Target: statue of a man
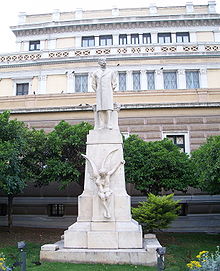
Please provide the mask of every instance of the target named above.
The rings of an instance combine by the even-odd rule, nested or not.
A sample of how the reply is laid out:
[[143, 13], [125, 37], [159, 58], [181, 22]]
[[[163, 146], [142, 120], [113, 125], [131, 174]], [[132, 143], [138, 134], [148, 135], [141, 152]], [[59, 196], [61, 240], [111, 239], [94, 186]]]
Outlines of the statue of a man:
[[[112, 122], [113, 100], [113, 92], [115, 89], [117, 84], [116, 81], [116, 73], [111, 70], [106, 68], [106, 59], [101, 57], [98, 61], [99, 66], [100, 64], [100, 69], [93, 73], [92, 80], [92, 87], [96, 92], [96, 112], [97, 110], [98, 118], [100, 123], [100, 127], [98, 128], [105, 128], [112, 129]], [[105, 121], [102, 121], [104, 117]], [[103, 115], [100, 114], [103, 113]]]

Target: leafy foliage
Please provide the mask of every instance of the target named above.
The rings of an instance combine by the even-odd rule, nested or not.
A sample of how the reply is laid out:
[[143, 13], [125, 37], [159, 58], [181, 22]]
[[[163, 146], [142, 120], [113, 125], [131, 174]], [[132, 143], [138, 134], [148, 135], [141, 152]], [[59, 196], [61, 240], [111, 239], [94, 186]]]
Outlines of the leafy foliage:
[[206, 143], [202, 145], [199, 149], [195, 150], [192, 154], [191, 160], [194, 167], [196, 171], [197, 187], [204, 191], [208, 192], [212, 194], [216, 194], [220, 193], [220, 136], [214, 136], [209, 138], [208, 138]]
[[85, 153], [86, 147], [86, 137], [89, 131], [93, 127], [89, 123], [83, 122], [74, 126], [62, 120], [47, 137], [46, 146], [43, 143], [40, 151], [42, 156], [42, 149], [44, 152], [42, 158], [45, 156], [45, 159], [40, 159], [38, 162], [38, 169], [40, 173], [36, 183], [39, 186], [48, 184], [54, 181], [60, 183], [61, 187], [65, 187], [67, 185], [72, 182], [76, 182], [83, 186], [84, 178], [84, 172], [85, 162], [80, 153]]
[[23, 159], [27, 145], [26, 135], [27, 133], [27, 129], [24, 125], [24, 123], [16, 120], [9, 120], [10, 114], [7, 110], [0, 115], [0, 187], [5, 194], [10, 195], [14, 195], [22, 192], [25, 186], [26, 178], [26, 172], [25, 168], [23, 164]]
[[132, 208], [132, 214], [133, 218], [143, 225], [145, 231], [148, 232], [153, 232], [156, 230], [167, 228], [172, 221], [178, 216], [177, 214], [180, 207], [178, 204], [178, 201], [173, 200], [173, 194], [172, 194], [165, 196], [156, 196], [152, 194], [148, 194], [147, 201], [141, 202], [139, 204], [137, 208]]
[[173, 144], [170, 140], [166, 139], [160, 141], [150, 142], [146, 142], [136, 135], [133, 135], [124, 141], [125, 168], [126, 181], [134, 184], [137, 189], [147, 194], [149, 193], [158, 194], [162, 189], [167, 190], [174, 190], [185, 191], [190, 185], [193, 186], [193, 168], [187, 154], [181, 153], [178, 147]]

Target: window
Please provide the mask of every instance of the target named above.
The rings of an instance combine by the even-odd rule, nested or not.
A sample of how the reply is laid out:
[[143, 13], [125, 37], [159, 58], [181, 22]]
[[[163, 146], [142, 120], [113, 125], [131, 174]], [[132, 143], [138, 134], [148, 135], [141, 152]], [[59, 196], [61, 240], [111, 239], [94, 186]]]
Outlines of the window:
[[6, 216], [7, 214], [7, 204], [0, 204], [0, 216]]
[[173, 142], [173, 144], [177, 145], [180, 149], [182, 151], [180, 152], [185, 152], [185, 142], [184, 135], [167, 135], [166, 137]]
[[171, 37], [171, 33], [158, 33], [158, 43], [162, 44], [167, 43], [171, 43], [172, 41]]
[[119, 91], [126, 91], [126, 72], [119, 72]]
[[200, 88], [199, 77], [199, 71], [186, 71], [186, 86], [188, 89], [199, 88]]
[[150, 44], [151, 42], [151, 34], [147, 33], [144, 33], [143, 36], [143, 44]]
[[123, 45], [127, 44], [127, 35], [125, 34], [120, 34], [119, 37], [119, 45]]
[[16, 86], [16, 95], [28, 95], [29, 87], [29, 83], [17, 83]]
[[165, 72], [163, 73], [164, 81], [164, 88], [167, 89], [176, 89], [177, 87], [177, 79], [176, 72]]
[[153, 72], [147, 72], [147, 80], [148, 90], [155, 90], [155, 73]]
[[41, 50], [40, 49], [40, 40], [35, 40], [37, 41], [30, 41], [29, 44], [29, 51]]
[[134, 72], [133, 73], [133, 90], [140, 90], [141, 89], [140, 82], [140, 71], [136, 71]]
[[131, 44], [139, 44], [139, 34], [131, 34]]
[[80, 75], [75, 75], [75, 92], [88, 92], [88, 74], [78, 74]]
[[190, 40], [189, 33], [187, 32], [177, 32], [176, 35], [176, 42], [179, 43], [185, 43], [190, 42]]
[[63, 216], [64, 214], [64, 205], [62, 204], [50, 204], [48, 210], [49, 208], [49, 216]]
[[112, 37], [112, 35], [103, 35], [99, 37], [99, 45], [102, 46], [108, 46], [112, 45], [112, 40], [113, 42]]
[[93, 36], [88, 36], [86, 37], [82, 37], [82, 47], [90, 47], [95, 46], [95, 37]]
[[162, 138], [166, 138], [170, 139], [173, 143], [179, 147], [181, 152], [184, 152], [190, 154], [190, 147], [189, 136], [189, 132], [185, 132], [185, 131], [183, 132], [163, 132], [162, 134]]

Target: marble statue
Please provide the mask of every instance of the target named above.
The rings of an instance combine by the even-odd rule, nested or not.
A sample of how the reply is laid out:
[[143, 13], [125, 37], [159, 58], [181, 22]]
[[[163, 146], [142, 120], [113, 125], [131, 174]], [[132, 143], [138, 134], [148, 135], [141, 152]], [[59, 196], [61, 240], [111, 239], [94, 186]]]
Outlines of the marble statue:
[[106, 59], [101, 57], [98, 61], [99, 66], [100, 64], [100, 69], [93, 73], [92, 78], [92, 87], [96, 92], [96, 110], [98, 115], [98, 119], [100, 124], [99, 129], [107, 128], [108, 129], [112, 129], [112, 111], [114, 110], [113, 105], [113, 92], [115, 89], [117, 85], [116, 80], [116, 73], [111, 70], [106, 68]]
[[90, 174], [90, 178], [95, 181], [96, 186], [97, 184], [98, 191], [98, 195], [102, 202], [105, 210], [104, 215], [105, 218], [111, 218], [111, 215], [109, 210], [109, 206], [111, 198], [111, 196], [113, 192], [110, 188], [110, 178], [123, 163], [124, 165], [125, 161], [124, 160], [119, 162], [117, 165], [110, 170], [107, 170], [105, 166], [106, 162], [108, 158], [112, 153], [117, 151], [119, 149], [115, 149], [115, 150], [109, 152], [103, 161], [102, 164], [101, 168], [98, 170], [96, 165], [92, 159], [87, 156], [83, 154], [81, 155], [85, 158], [86, 158], [89, 163], [91, 167], [92, 171]]

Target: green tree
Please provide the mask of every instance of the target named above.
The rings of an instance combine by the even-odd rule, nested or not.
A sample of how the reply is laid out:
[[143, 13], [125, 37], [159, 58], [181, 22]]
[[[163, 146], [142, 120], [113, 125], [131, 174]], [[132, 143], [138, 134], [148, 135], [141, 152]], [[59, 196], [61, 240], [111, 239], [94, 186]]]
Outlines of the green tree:
[[189, 186], [193, 186], [193, 168], [191, 165], [188, 155], [180, 152], [179, 148], [173, 144], [170, 140], [166, 139], [160, 141], [150, 142], [146, 142], [136, 135], [131, 135], [128, 139], [124, 140], [124, 154], [126, 163], [125, 168], [126, 182], [135, 184], [135, 188], [146, 194], [150, 193], [157, 194], [163, 190], [173, 190], [186, 191]]
[[45, 154], [42, 156], [45, 157], [44, 161], [39, 161], [38, 165], [41, 165], [39, 176], [36, 180], [36, 185], [46, 185], [52, 182], [58, 182], [62, 188], [72, 182], [76, 182], [83, 186], [84, 182], [85, 161], [81, 155], [81, 153], [85, 153], [86, 149], [86, 138], [89, 131], [93, 126], [88, 123], [84, 122], [76, 125], [71, 125], [65, 121], [61, 121], [47, 137], [46, 147], [42, 146], [43, 147]]
[[156, 230], [164, 229], [168, 227], [173, 220], [177, 218], [180, 207], [178, 204], [179, 202], [174, 200], [173, 198], [173, 194], [172, 194], [165, 196], [156, 196], [152, 194], [149, 194], [146, 201], [142, 202], [140, 202], [137, 208], [132, 208], [132, 214], [133, 218], [143, 225], [145, 232], [153, 232]]
[[23, 160], [27, 146], [27, 129], [24, 124], [25, 123], [15, 120], [10, 120], [10, 114], [7, 110], [0, 115], [0, 189], [7, 195], [8, 199], [8, 226], [10, 230], [12, 223], [12, 214], [13, 200], [14, 196], [22, 192], [26, 184], [27, 179], [26, 176], [26, 168], [24, 167]]
[[200, 148], [192, 152], [192, 155], [191, 160], [196, 172], [197, 187], [204, 191], [208, 192], [211, 194], [219, 194], [220, 192], [220, 136], [213, 136], [209, 138], [208, 138], [205, 144], [201, 145]]

